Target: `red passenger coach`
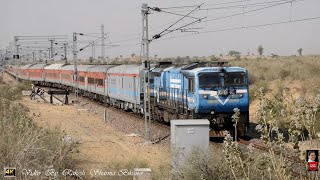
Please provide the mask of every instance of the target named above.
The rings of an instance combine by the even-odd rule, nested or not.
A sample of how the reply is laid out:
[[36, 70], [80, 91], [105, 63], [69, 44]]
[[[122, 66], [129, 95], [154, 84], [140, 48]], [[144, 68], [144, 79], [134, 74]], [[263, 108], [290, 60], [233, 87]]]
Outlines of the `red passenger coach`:
[[101, 95], [107, 95], [107, 91], [106, 87], [107, 83], [106, 84], [107, 78], [107, 76], [106, 75], [109, 68], [114, 67], [111, 65], [99, 65], [95, 66], [88, 68], [87, 73], [87, 82], [88, 82], [87, 86], [87, 90]]
[[74, 86], [74, 65], [66, 65], [62, 67], [61, 68], [61, 72], [60, 70], [61, 78], [61, 84], [68, 86]]
[[37, 85], [38, 84], [43, 81], [44, 81], [44, 76], [43, 72], [44, 68], [46, 65], [47, 64], [36, 64], [34, 65], [33, 65], [28, 68], [29, 78], [30, 81], [34, 81]]
[[45, 67], [44, 70], [44, 79], [45, 83], [61, 83], [61, 79], [60, 75], [61, 67], [65, 65], [63, 64], [52, 64], [50, 65]]
[[86, 83], [87, 83], [86, 80], [87, 72], [88, 68], [93, 67], [95, 66], [93, 65], [78, 65], [77, 68], [78, 77], [77, 81], [78, 85], [78, 88], [83, 90], [87, 90]]
[[20, 68], [19, 74], [19, 78], [25, 80], [29, 80], [29, 71], [28, 69], [31, 65], [32, 67], [32, 64], [29, 64], [25, 65]]

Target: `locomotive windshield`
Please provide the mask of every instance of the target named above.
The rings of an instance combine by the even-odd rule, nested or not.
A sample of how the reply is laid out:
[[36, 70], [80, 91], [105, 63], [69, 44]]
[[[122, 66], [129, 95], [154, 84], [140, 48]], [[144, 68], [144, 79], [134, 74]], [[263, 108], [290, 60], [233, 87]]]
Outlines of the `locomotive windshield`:
[[244, 86], [245, 84], [245, 73], [242, 73], [239, 72], [235, 73], [226, 73], [225, 76], [225, 86]]
[[215, 88], [220, 86], [220, 78], [219, 73], [205, 73], [203, 74], [199, 74], [199, 88], [205, 89], [208, 88]]

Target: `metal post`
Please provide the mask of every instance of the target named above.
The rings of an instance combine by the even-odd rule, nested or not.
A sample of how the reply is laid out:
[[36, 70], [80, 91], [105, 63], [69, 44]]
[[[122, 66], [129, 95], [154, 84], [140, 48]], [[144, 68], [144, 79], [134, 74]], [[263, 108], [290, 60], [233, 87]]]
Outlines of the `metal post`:
[[107, 112], [105, 108], [104, 113], [104, 122], [108, 121], [107, 120]]
[[105, 56], [105, 45], [104, 30], [104, 26], [102, 23], [101, 28], [101, 35], [102, 41], [101, 39], [102, 44], [101, 49], [101, 59], [104, 60]]
[[48, 59], [50, 59], [51, 55], [51, 51], [49, 47], [48, 49], [48, 53], [49, 53]]
[[42, 51], [44, 50], [39, 50], [39, 59], [42, 60], [43, 60], [42, 55]]
[[150, 127], [151, 123], [150, 104], [150, 84], [149, 86], [150, 78], [150, 73], [149, 50], [148, 28], [148, 19], [149, 9], [147, 5], [148, 4], [142, 4], [142, 36], [143, 34], [142, 39], [143, 42], [142, 47], [143, 52], [142, 65], [144, 68], [144, 107], [145, 127], [145, 140], [148, 142], [152, 141], [151, 140], [151, 131]]
[[51, 42], [51, 57], [49, 58], [53, 58], [54, 56], [53, 48], [53, 44], [54, 40], [50, 39], [52, 40], [48, 40]]
[[67, 106], [68, 102], [68, 90], [65, 90], [65, 103]]
[[17, 44], [16, 46], [17, 50], [16, 48], [17, 54], [16, 55], [16, 59], [21, 59], [19, 56], [19, 46], [21, 45]]
[[95, 45], [94, 41], [91, 42], [92, 48], [92, 58], [94, 61], [95, 57]]
[[53, 97], [52, 96], [54, 95], [50, 94], [50, 103], [53, 104]]
[[35, 59], [35, 52], [32, 52], [33, 58], [33, 62]]
[[77, 52], [78, 54], [77, 47], [77, 34], [75, 31], [73, 34], [73, 51], [74, 67], [75, 82], [75, 86], [76, 102], [78, 99], [78, 86], [77, 79], [78, 75], [77, 68]]
[[15, 59], [18, 59], [17, 55], [19, 54], [18, 45], [18, 37], [16, 36], [14, 36], [14, 44], [16, 48], [16, 54]]
[[67, 43], [62, 44], [64, 45], [64, 60], [67, 60]]

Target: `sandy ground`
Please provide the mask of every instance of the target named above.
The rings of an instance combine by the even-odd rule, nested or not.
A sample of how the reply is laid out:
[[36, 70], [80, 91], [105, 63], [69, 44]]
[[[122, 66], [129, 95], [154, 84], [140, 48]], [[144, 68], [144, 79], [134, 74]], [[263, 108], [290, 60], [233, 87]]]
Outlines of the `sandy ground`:
[[101, 115], [92, 113], [73, 105], [64, 106], [47, 104], [40, 100], [31, 100], [27, 97], [24, 97], [20, 102], [30, 109], [30, 115], [39, 126], [52, 128], [59, 126], [65, 134], [72, 137], [75, 141], [79, 143], [79, 152], [74, 156], [79, 162], [76, 166], [87, 170], [94, 168], [101, 168], [106, 167], [117, 162], [145, 162], [149, 164], [152, 169], [170, 162], [169, 150], [167, 146], [145, 144], [143, 139], [139, 137], [128, 136], [127, 134], [116, 130], [103, 121]]

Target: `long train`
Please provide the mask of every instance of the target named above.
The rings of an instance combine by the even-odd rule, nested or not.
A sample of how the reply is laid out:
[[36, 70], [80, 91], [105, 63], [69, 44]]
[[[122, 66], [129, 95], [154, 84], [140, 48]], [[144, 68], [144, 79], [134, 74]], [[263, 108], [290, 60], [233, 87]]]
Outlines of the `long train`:
[[[221, 62], [214, 63], [194, 63], [187, 65], [174, 65], [171, 63], [161, 63], [151, 66], [150, 71], [150, 113], [153, 120], [168, 122], [173, 119], [209, 119], [211, 132], [221, 132], [224, 130], [234, 132], [232, 117], [234, 108], [240, 109], [240, 117], [237, 128], [237, 132], [239, 136], [244, 136], [249, 126], [249, 104], [248, 81], [248, 73], [246, 69], [239, 67], [224, 66]], [[20, 80], [27, 80], [32, 82], [37, 85], [67, 89], [74, 91], [77, 90], [80, 95], [90, 97], [118, 108], [126, 110], [132, 110], [134, 113], [143, 114], [144, 94], [144, 74], [146, 71], [142, 65], [78, 65], [75, 69], [75, 65], [65, 64], [30, 64], [22, 66], [9, 66], [5, 69], [8, 73]], [[213, 133], [212, 137], [218, 134]]]

